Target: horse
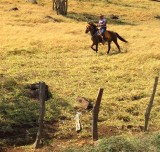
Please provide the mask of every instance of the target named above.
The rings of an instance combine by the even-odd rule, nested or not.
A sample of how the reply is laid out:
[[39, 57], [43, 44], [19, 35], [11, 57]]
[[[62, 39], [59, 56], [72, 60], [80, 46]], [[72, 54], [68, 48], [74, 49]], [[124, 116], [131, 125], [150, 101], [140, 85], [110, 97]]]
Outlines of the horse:
[[[98, 33], [99, 33], [99, 30], [97, 26], [93, 23], [88, 23], [86, 27], [85, 33], [86, 33], [90, 32], [91, 36], [91, 39], [93, 43], [92, 42], [91, 48], [95, 51], [96, 51], [97, 54], [98, 50], [98, 44], [101, 43], [102, 43], [102, 39]], [[117, 41], [117, 38], [126, 43], [128, 42], [117, 33], [112, 31], [106, 30], [104, 34], [104, 40], [108, 42], [108, 49], [107, 53], [108, 55], [111, 47], [111, 42], [113, 41], [117, 47], [119, 51], [120, 52], [121, 52], [120, 47]], [[94, 44], [96, 47], [97, 48], [93, 48]]]

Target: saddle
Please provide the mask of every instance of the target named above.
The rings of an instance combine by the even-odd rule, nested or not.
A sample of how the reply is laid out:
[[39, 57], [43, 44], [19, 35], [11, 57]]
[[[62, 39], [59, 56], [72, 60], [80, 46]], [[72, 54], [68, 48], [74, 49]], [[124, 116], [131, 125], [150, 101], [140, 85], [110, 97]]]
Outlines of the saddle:
[[[100, 38], [100, 42], [102, 42], [105, 43], [107, 41], [107, 37], [108, 37], [108, 31], [107, 30], [102, 35], [103, 36], [103, 39], [101, 38], [101, 36], [98, 37]], [[104, 42], [103, 41], [104, 41]]]
[[100, 43], [101, 41], [103, 45], [107, 40], [106, 36], [106, 32], [102, 34], [103, 38], [103, 40], [101, 36], [99, 36], [100, 40]]

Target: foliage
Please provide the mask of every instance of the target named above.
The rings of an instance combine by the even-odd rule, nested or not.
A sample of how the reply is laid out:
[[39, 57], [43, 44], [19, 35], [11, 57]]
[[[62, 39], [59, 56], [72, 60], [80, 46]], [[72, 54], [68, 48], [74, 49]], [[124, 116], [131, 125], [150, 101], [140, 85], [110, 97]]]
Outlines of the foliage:
[[[32, 101], [27, 97], [25, 95], [25, 87], [21, 84], [15, 79], [2, 76], [1, 75], [0, 95], [1, 93], [0, 100], [0, 122], [1, 124], [0, 128], [0, 132], [1, 136], [5, 139], [3, 143], [8, 143], [12, 145], [13, 143], [16, 144], [24, 143], [28, 142], [27, 140], [33, 141], [30, 139], [35, 133], [30, 130], [29, 132], [29, 128], [36, 127], [37, 123], [38, 113], [38, 106], [37, 102]], [[26, 133], [25, 128], [26, 130], [28, 129], [28, 133]], [[5, 135], [9, 135], [9, 139], [7, 136]], [[24, 128], [20, 130], [19, 129], [19, 128]], [[16, 143], [15, 141], [16, 138]]]
[[[1, 144], [6, 143], [14, 145], [30, 143], [34, 141], [37, 129], [37, 124], [38, 110], [39, 106], [38, 102], [26, 96], [26, 90], [25, 85], [40, 81], [44, 81], [48, 85], [53, 97], [46, 102], [46, 107], [45, 124], [48, 125], [47, 132], [50, 139], [54, 138], [53, 146], [59, 149], [58, 145], [63, 145], [62, 142], [65, 141], [64, 147], [71, 141], [76, 144], [75, 139], [91, 139], [91, 112], [82, 111], [82, 123], [83, 131], [78, 134], [75, 131], [74, 117], [76, 112], [81, 110], [76, 100], [77, 96], [82, 96], [95, 100], [97, 96], [97, 92], [100, 87], [104, 87], [104, 93], [102, 99], [99, 115], [99, 126], [101, 138], [113, 133], [102, 129], [108, 126], [119, 128], [118, 133], [123, 133], [142, 134], [137, 131], [127, 128], [127, 126], [139, 127], [144, 125], [144, 114], [151, 95], [155, 76], [159, 74], [160, 69], [159, 38], [159, 15], [160, 13], [159, 4], [152, 1], [144, 0], [116, 0], [107, 2], [104, 0], [99, 1], [87, 0], [69, 0], [68, 14], [66, 17], [59, 15], [51, 11], [52, 3], [47, 0], [42, 0], [37, 5], [33, 5], [24, 1], [17, 1], [5, 0], [0, 3], [0, 17], [1, 21], [0, 28], [0, 83], [0, 122], [2, 125], [0, 127]], [[90, 49], [91, 41], [90, 35], [85, 34], [86, 23], [90, 20], [97, 22], [100, 13], [103, 13], [108, 19], [108, 30], [112, 30], [116, 32], [126, 39], [130, 43], [126, 44], [120, 42], [122, 52], [118, 53], [117, 49], [113, 46], [109, 55], [106, 55], [106, 45], [99, 45], [99, 51], [97, 54]], [[115, 136], [115, 139], [111, 138], [111, 142], [115, 140], [119, 146], [126, 144], [130, 149], [140, 146], [147, 151], [154, 150], [156, 143], [159, 143], [159, 136], [139, 140], [135, 138], [135, 140]], [[160, 124], [159, 119], [160, 115], [159, 110], [160, 98], [160, 94], [157, 90], [149, 124], [149, 131], [154, 131], [158, 129]], [[115, 20], [110, 18], [111, 15], [118, 15], [119, 19]], [[18, 11], [8, 11], [14, 6], [18, 7]], [[106, 139], [106, 144], [115, 146]], [[23, 134], [22, 139], [14, 136]], [[150, 149], [147, 148], [147, 144], [150, 144]], [[123, 126], [128, 129], [122, 130]], [[46, 19], [48, 15], [51, 19]], [[157, 88], [159, 90], [159, 83]]]
[[77, 21], [89, 22], [90, 21], [97, 22], [97, 16], [91, 14], [83, 13], [82, 14], [74, 12], [72, 12], [68, 13], [68, 15], [66, 17], [73, 19]]
[[114, 137], [111, 137], [106, 140], [105, 139], [101, 141], [97, 148], [96, 150], [95, 148], [95, 151], [104, 152], [102, 151], [111, 152], [118, 152], [122, 151], [127, 152], [134, 152], [135, 150], [135, 148], [133, 144], [131, 143], [130, 142], [125, 136], [125, 138], [120, 136], [116, 137], [117, 136], [112, 136]]
[[148, 152], [157, 151], [157, 152], [160, 150], [159, 147], [159, 133], [154, 133], [156, 134], [144, 135], [139, 137], [125, 136], [115, 136], [107, 138], [104, 138], [99, 141], [97, 145], [93, 148], [90, 146], [81, 147], [77, 148], [69, 147], [63, 150], [63, 151], [72, 152], [77, 152], [81, 151], [90, 152], [126, 152], [142, 152], [146, 151]]

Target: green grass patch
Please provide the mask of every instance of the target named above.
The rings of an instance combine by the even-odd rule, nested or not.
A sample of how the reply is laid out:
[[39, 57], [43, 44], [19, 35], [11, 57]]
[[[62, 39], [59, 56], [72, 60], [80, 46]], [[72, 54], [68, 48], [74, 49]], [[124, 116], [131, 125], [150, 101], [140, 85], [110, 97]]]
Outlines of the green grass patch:
[[69, 147], [62, 151], [73, 152], [81, 152], [79, 151], [86, 152], [143, 152], [145, 151], [150, 152], [157, 151], [157, 152], [160, 150], [159, 143], [160, 136], [159, 133], [155, 133], [157, 134], [144, 135], [139, 137], [125, 136], [123, 135], [119, 136], [115, 136], [107, 138], [104, 138], [100, 140], [96, 146], [94, 146], [94, 148], [91, 146], [86, 146], [77, 148]]

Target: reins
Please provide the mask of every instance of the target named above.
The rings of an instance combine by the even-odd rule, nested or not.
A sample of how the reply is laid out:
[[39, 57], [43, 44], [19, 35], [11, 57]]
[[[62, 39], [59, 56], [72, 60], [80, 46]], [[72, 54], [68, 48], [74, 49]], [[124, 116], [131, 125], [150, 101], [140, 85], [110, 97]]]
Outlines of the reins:
[[[95, 28], [96, 29], [92, 29], [96, 32], [92, 32], [95, 34], [92, 35], [91, 33], [91, 39], [92, 41], [95, 36], [96, 36], [98, 37], [96, 37], [99, 42], [98, 35], [97, 35], [98, 33], [98, 29]], [[94, 28], [93, 26], [91, 27]], [[91, 25], [90, 24], [90, 26], [91, 26]]]
[[97, 37], [97, 32], [94, 32], [96, 33], [92, 35], [91, 38], [92, 40], [96, 35]]

